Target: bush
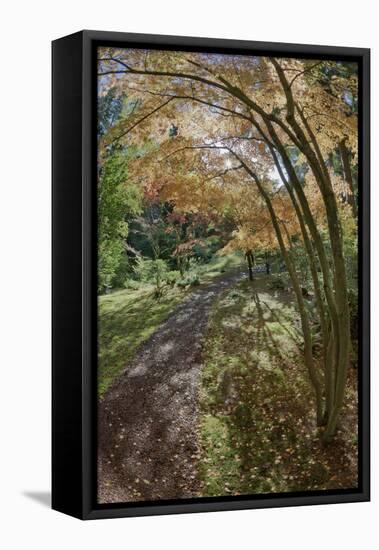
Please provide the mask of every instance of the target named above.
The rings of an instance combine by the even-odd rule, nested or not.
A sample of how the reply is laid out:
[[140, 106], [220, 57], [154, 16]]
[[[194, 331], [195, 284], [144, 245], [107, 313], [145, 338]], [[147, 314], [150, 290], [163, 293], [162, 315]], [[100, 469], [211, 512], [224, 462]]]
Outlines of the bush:
[[134, 279], [131, 279], [129, 278], [124, 281], [124, 288], [132, 290], [137, 290], [140, 286], [140, 282]]
[[117, 240], [105, 240], [105, 239], [99, 243], [98, 279], [98, 290], [99, 294], [106, 293], [113, 288], [113, 280], [115, 272], [120, 262], [123, 249], [122, 242]]
[[123, 251], [121, 259], [119, 264], [115, 271], [115, 274], [112, 281], [112, 288], [125, 288], [126, 281], [134, 279], [133, 274], [133, 267], [131, 259], [127, 254]]
[[212, 252], [210, 248], [199, 245], [196, 245], [193, 250], [196, 260], [197, 260], [202, 263], [206, 263], [210, 261], [212, 258]]
[[268, 284], [268, 287], [272, 290], [283, 290], [287, 289], [287, 282], [282, 275], [272, 275], [270, 280]]
[[191, 285], [195, 286], [200, 285], [200, 278], [198, 274], [196, 273], [189, 275], [189, 279], [190, 285]]
[[141, 281], [153, 284], [155, 287], [155, 296], [158, 300], [163, 294], [164, 288], [166, 284], [166, 278], [169, 271], [167, 263], [161, 259], [152, 260], [152, 259], [139, 258], [134, 269], [137, 276]]
[[176, 283], [177, 283], [181, 276], [179, 271], [173, 270], [174, 271], [169, 271], [166, 276], [166, 283], [172, 286], [173, 285]]
[[192, 286], [196, 286], [200, 284], [200, 278], [198, 274], [199, 273], [189, 273], [184, 278], [177, 281], [177, 286], [181, 287]]
[[134, 272], [141, 281], [146, 282], [154, 283], [157, 278], [163, 280], [169, 270], [167, 264], [164, 260], [160, 259], [148, 259], [141, 257], [138, 259], [134, 268]]
[[194, 246], [193, 250], [196, 258], [198, 258], [201, 263], [207, 263], [212, 260], [212, 259], [215, 254], [223, 245], [221, 244], [220, 237], [216, 235], [211, 235], [200, 241], [202, 242]]

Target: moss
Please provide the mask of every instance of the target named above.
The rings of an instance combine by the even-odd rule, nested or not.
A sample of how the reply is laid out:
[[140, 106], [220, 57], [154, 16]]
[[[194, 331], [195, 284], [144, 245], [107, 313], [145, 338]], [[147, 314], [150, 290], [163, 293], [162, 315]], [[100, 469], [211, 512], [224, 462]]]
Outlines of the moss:
[[239, 467], [238, 460], [231, 449], [228, 439], [229, 435], [228, 428], [223, 419], [210, 415], [205, 415], [202, 424], [202, 432], [209, 451], [208, 455], [203, 460], [201, 466], [202, 470], [201, 472], [204, 482], [203, 496], [210, 496], [231, 493], [239, 476]]

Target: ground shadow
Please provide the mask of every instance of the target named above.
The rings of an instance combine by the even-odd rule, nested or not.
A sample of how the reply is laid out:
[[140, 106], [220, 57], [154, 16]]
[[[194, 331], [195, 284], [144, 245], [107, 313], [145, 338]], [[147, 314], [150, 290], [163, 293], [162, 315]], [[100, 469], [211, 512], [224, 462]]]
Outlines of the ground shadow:
[[51, 492], [49, 491], [24, 491], [23, 490], [22, 495], [46, 507], [51, 507]]

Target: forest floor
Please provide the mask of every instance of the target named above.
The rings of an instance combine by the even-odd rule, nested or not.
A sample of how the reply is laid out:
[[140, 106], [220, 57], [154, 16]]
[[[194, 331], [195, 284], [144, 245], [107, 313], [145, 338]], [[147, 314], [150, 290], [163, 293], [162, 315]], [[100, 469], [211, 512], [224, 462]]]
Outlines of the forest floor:
[[[298, 314], [293, 306], [294, 298], [291, 291], [273, 290], [269, 276], [260, 276], [252, 283], [246, 280], [246, 274], [236, 269], [180, 298], [181, 303], [175, 305], [175, 298], [170, 298], [155, 320], [149, 321], [151, 311], [141, 309], [141, 302], [134, 296], [131, 312], [138, 302], [140, 307], [129, 318], [129, 329], [140, 334], [139, 323], [150, 323], [151, 336], [137, 337], [129, 361], [124, 361], [122, 375], [119, 366], [99, 403], [98, 499], [99, 503], [159, 500], [195, 497], [348, 488], [357, 487], [357, 403], [356, 370], [350, 369], [346, 402], [340, 428], [333, 444], [323, 447], [316, 429], [312, 394], [302, 358], [302, 341]], [[118, 325], [114, 310], [108, 308], [109, 322]], [[128, 312], [125, 305], [120, 311], [123, 317]]]
[[[304, 364], [299, 314], [294, 307], [294, 297], [291, 290], [273, 290], [269, 277], [264, 276], [256, 279], [254, 283], [242, 282], [220, 294], [212, 308], [203, 353], [203, 364], [201, 390], [201, 423], [200, 427], [201, 457], [199, 469], [203, 496], [254, 494], [353, 488], [357, 487], [357, 371], [353, 366], [349, 370], [346, 397], [338, 431], [332, 443], [326, 446], [322, 444], [316, 425], [314, 398]], [[321, 358], [314, 358], [321, 364]]]
[[[139, 348], [135, 356], [99, 402], [98, 415], [98, 497], [99, 503], [198, 497], [200, 489], [197, 467], [200, 454], [199, 440], [197, 436], [199, 420], [199, 390], [202, 342], [207, 326], [209, 313], [215, 298], [229, 286], [247, 275], [239, 269], [233, 270], [202, 288], [192, 292]], [[149, 319], [149, 311], [145, 312], [145, 319]]]

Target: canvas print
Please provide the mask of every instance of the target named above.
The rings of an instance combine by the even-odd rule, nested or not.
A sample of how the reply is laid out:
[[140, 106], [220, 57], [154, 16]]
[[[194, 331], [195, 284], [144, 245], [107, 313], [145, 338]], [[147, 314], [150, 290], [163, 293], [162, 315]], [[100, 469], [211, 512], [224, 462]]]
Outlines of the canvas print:
[[340, 60], [111, 47], [97, 48], [97, 500], [99, 504], [132, 503], [351, 490], [358, 487], [358, 335], [358, 146], [359, 76], [357, 63]]

